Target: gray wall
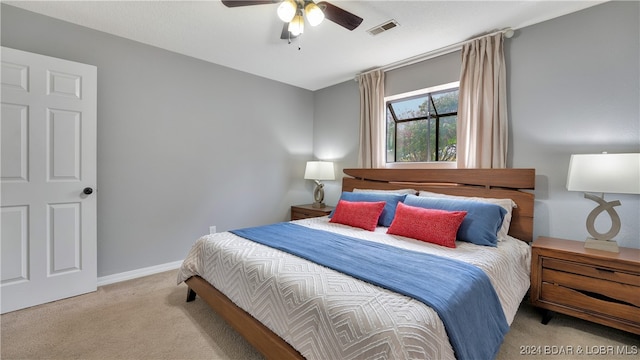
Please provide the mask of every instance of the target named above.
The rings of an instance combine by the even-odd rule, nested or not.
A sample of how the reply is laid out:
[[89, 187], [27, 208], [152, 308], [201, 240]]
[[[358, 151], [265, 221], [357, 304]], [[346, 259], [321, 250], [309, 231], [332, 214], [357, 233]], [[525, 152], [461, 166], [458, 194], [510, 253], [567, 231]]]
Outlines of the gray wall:
[[407, 66], [385, 72], [385, 96], [395, 95], [440, 85], [452, 82], [459, 81], [460, 77], [461, 63], [462, 63], [460, 53], [458, 51], [433, 58], [411, 66]]
[[217, 225], [218, 231], [287, 220], [290, 204], [311, 202], [313, 184], [302, 179], [305, 161], [312, 158], [313, 108], [313, 92], [258, 77], [29, 12], [2, 4], [2, 46], [95, 65], [98, 69], [98, 276], [104, 276], [181, 260], [196, 239], [209, 231], [209, 225]]
[[[510, 165], [514, 167], [535, 166], [537, 173], [535, 228], [537, 235], [548, 235], [573, 239], [584, 239], [587, 235], [585, 219], [597, 203], [583, 198], [583, 193], [566, 191], [565, 186], [570, 155], [574, 153], [627, 152], [640, 152], [640, 4], [636, 2], [610, 2], [518, 31], [506, 48], [509, 85], [511, 130], [512, 136]], [[621, 199], [622, 206], [616, 208], [621, 217], [622, 229], [617, 238], [620, 245], [640, 248], [640, 195], [605, 194], [605, 200]], [[598, 218], [597, 229], [605, 233], [609, 227], [608, 215], [603, 214]]]
[[[515, 36], [505, 41], [505, 54], [508, 71], [508, 93], [510, 128], [508, 167], [536, 168], [536, 191], [534, 236], [552, 236], [584, 241], [588, 235], [585, 224], [586, 216], [597, 204], [584, 198], [582, 193], [566, 191], [565, 186], [569, 158], [572, 153], [640, 152], [640, 47], [639, 2], [610, 2], [575, 13], [517, 30]], [[358, 137], [358, 115], [359, 99], [357, 82], [350, 81], [315, 92], [314, 142], [319, 145], [335, 139], [334, 147], [347, 152], [339, 163], [341, 168], [357, 166], [357, 149], [351, 142]], [[448, 82], [448, 76], [459, 75], [460, 60], [450, 54], [400, 69], [387, 72], [385, 84], [390, 95], [433, 85], [433, 81]], [[621, 199], [622, 206], [616, 208], [621, 217], [622, 229], [616, 240], [623, 246], [640, 248], [640, 197], [636, 195], [605, 194], [607, 200]], [[338, 202], [339, 187], [327, 185], [327, 198], [330, 203]], [[597, 219], [596, 228], [603, 232], [608, 230], [609, 222], [605, 213]], [[324, 151], [316, 144], [314, 151]], [[327, 130], [320, 132], [324, 124]]]

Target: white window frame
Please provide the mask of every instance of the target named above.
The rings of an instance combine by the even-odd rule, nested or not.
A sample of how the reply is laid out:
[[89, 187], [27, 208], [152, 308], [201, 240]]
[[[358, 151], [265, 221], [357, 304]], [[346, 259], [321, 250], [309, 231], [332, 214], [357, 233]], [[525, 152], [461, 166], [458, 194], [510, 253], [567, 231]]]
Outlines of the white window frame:
[[[418, 169], [453, 169], [457, 168], [457, 162], [434, 161], [432, 162], [396, 162], [390, 163], [386, 162], [386, 140], [382, 145], [381, 153], [385, 154], [385, 168], [395, 168]], [[384, 97], [384, 101], [385, 105], [389, 101], [416, 96], [417, 96], [449, 89], [459, 87], [460, 82], [458, 81], [452, 82], [421, 89], [399, 94], [392, 95]], [[386, 115], [381, 119], [384, 123], [385, 133], [385, 140], [386, 138]]]

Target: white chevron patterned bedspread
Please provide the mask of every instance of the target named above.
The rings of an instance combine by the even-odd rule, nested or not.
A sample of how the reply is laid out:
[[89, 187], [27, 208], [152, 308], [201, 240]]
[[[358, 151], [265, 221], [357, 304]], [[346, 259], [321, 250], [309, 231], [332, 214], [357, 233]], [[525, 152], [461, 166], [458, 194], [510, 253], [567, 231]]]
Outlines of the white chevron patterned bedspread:
[[[227, 296], [237, 305], [259, 320], [295, 348], [307, 359], [329, 360], [334, 359], [456, 359], [442, 323], [434, 310], [419, 301], [367, 283], [278, 250], [242, 238], [228, 232], [223, 232], [199, 238], [184, 261], [177, 278], [178, 284], [196, 274], [202, 277]], [[497, 248], [474, 245], [466, 242], [456, 242], [457, 248], [452, 249], [402, 237], [387, 235], [384, 226], [372, 232], [329, 222], [327, 217], [294, 221], [300, 225], [335, 232], [350, 236], [457, 259], [478, 266], [488, 275], [500, 299], [507, 321], [511, 324], [520, 303], [529, 287], [530, 259], [530, 248], [526, 243], [512, 238], [500, 242]]]

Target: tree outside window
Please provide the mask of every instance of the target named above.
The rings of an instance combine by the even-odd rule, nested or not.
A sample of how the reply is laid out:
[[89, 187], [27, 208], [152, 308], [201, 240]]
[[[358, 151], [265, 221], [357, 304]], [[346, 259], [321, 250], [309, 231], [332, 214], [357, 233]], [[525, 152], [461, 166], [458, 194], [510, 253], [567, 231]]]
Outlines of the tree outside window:
[[434, 162], [456, 162], [458, 94], [458, 86], [456, 82], [455, 87], [441, 88], [436, 91], [423, 90], [418, 93], [414, 92], [405, 96], [394, 96], [392, 100], [386, 101], [386, 145], [387, 163]]

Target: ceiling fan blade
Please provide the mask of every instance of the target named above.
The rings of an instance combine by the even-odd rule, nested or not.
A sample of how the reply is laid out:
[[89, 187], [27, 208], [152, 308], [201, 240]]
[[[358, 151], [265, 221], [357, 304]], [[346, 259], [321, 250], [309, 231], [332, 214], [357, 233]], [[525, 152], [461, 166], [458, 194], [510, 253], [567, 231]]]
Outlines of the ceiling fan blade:
[[291, 34], [288, 30], [289, 23], [284, 23], [281, 34], [280, 39], [287, 40], [293, 39], [298, 37], [300, 35], [295, 35]]
[[238, 7], [247, 6], [260, 5], [276, 3], [280, 1], [281, 0], [221, 0], [221, 1], [225, 6], [230, 7]]
[[361, 23], [364, 20], [358, 16], [336, 6], [324, 1], [317, 3], [317, 4], [323, 12], [325, 16], [325, 18], [351, 31], [358, 27]]

